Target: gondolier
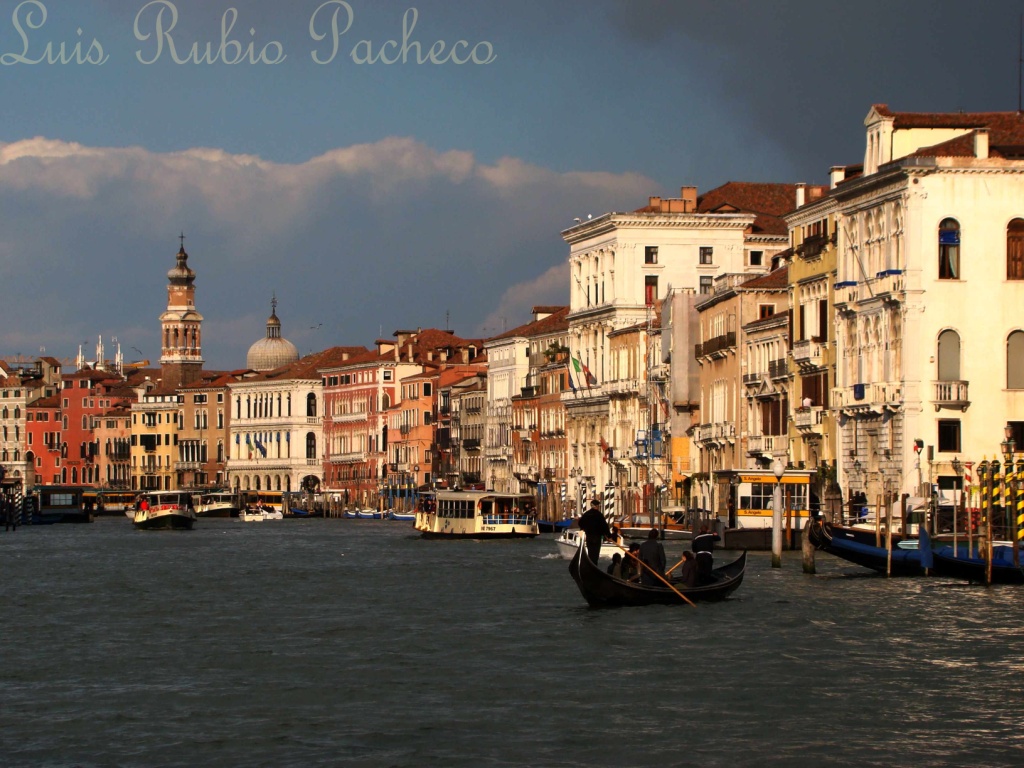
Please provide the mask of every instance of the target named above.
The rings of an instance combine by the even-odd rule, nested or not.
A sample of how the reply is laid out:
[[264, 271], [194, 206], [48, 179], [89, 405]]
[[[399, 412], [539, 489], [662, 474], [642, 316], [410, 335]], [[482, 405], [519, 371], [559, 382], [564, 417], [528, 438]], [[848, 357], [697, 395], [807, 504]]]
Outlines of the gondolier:
[[693, 538], [691, 548], [696, 557], [697, 584], [705, 584], [710, 580], [713, 568], [713, 552], [715, 542], [722, 541], [720, 536], [717, 532], [711, 533], [706, 524], [701, 527], [699, 534]]
[[590, 509], [581, 516], [577, 522], [578, 526], [583, 532], [585, 536], [587, 554], [594, 564], [598, 562], [601, 550], [602, 540], [611, 539], [613, 534], [602, 511], [600, 502], [595, 498], [591, 503]]

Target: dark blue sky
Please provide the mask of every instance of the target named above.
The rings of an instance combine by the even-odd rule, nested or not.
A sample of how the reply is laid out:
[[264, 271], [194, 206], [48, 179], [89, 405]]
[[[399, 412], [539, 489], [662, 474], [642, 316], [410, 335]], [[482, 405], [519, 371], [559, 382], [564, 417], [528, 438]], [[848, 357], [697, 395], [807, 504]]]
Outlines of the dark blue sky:
[[[561, 0], [557, 2], [349, 1], [353, 19], [331, 64], [316, 64], [330, 49], [310, 36], [311, 17], [322, 1], [178, 0], [148, 6], [141, 0], [44, 0], [20, 5], [19, 24], [48, 15], [41, 29], [29, 31], [28, 60], [96, 38], [108, 58], [102, 66], [14, 63], [0, 70], [0, 275], [15, 295], [1, 310], [0, 354], [74, 354], [80, 341], [111, 334], [157, 358], [157, 322], [179, 232], [185, 229], [206, 326], [203, 347], [210, 367], [241, 367], [248, 344], [260, 337], [275, 290], [285, 333], [305, 352], [335, 344], [367, 344], [399, 327], [451, 324], [463, 336], [495, 331], [523, 322], [531, 303], [565, 302], [569, 288], [561, 269], [568, 250], [558, 233], [578, 215], [640, 206], [649, 194], [675, 194], [684, 183], [705, 190], [730, 180], [825, 182], [828, 166], [862, 160], [864, 115], [875, 101], [902, 111], [1000, 110], [1017, 108], [1020, 3], [994, 1], [968, 6], [960, 2], [735, 2], [731, 0]], [[167, 25], [173, 5], [179, 18], [171, 36], [181, 58], [194, 43], [218, 47], [223, 14], [238, 10], [231, 40], [288, 56], [281, 64], [175, 64], [166, 43], [159, 61], [142, 64], [153, 56], [157, 12]], [[491, 64], [357, 64], [349, 55], [392, 54], [412, 7], [418, 16], [411, 37], [424, 50], [462, 40], [495, 57]], [[12, 17], [19, 3], [0, 0], [0, 54], [11, 63], [24, 51]], [[335, 2], [320, 10], [314, 32], [328, 31], [330, 11], [345, 7]]]

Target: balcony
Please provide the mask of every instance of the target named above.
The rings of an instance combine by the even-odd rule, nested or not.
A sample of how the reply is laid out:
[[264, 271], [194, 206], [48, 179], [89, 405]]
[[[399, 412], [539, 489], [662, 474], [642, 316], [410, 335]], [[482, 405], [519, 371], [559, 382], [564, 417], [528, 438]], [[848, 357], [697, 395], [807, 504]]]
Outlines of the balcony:
[[747, 455], [751, 457], [772, 456], [778, 451], [785, 452], [788, 448], [787, 436], [777, 435], [750, 435], [747, 439]]
[[736, 334], [735, 331], [711, 338], [701, 344], [695, 346], [695, 357], [709, 356], [719, 358], [724, 357], [727, 351], [736, 346]]
[[831, 239], [824, 235], [813, 235], [804, 239], [801, 245], [797, 246], [797, 253], [802, 259], [809, 260], [818, 258], [828, 245]]
[[479, 439], [471, 438], [464, 438], [462, 441], [462, 445], [463, 449], [468, 450], [480, 450], [481, 446], [481, 442]]
[[321, 424], [322, 417], [318, 416], [307, 416], [306, 421], [307, 425], [317, 425]]
[[367, 412], [359, 412], [355, 413], [348, 413], [331, 416], [330, 421], [336, 424], [358, 422], [367, 420], [368, 414]]
[[933, 401], [936, 412], [944, 408], [966, 411], [970, 404], [968, 393], [968, 381], [934, 381], [933, 386]]
[[203, 467], [202, 463], [197, 461], [176, 461], [173, 466], [175, 471], [198, 471]]
[[525, 442], [530, 442], [532, 438], [532, 433], [530, 430], [522, 429], [518, 430], [518, 434], [520, 441]]
[[794, 425], [801, 434], [808, 435], [821, 435], [823, 432], [822, 424], [825, 408], [818, 406], [814, 406], [807, 408], [800, 408], [795, 411], [794, 416]]
[[788, 362], [785, 358], [781, 359], [769, 361], [769, 369], [768, 373], [770, 378], [774, 380], [789, 377]]
[[735, 425], [731, 422], [716, 422], [718, 423], [706, 424], [696, 428], [695, 433], [695, 438], [696, 442], [708, 445], [724, 445], [735, 440]]
[[642, 382], [637, 379], [619, 379], [621, 380], [608, 381], [603, 385], [605, 393], [612, 395], [629, 395], [638, 394], [641, 390], [643, 386]]
[[848, 413], [863, 412], [872, 412], [881, 413], [886, 410], [895, 411], [899, 410], [903, 403], [902, 386], [899, 382], [876, 382], [870, 383], [856, 384], [850, 387], [832, 389], [832, 402], [835, 408]]
[[356, 463], [365, 462], [367, 458], [366, 452], [362, 451], [357, 451], [355, 452], [349, 452], [332, 454], [328, 456], [328, 461], [335, 463]]
[[821, 343], [812, 339], [806, 339], [793, 342], [792, 348], [792, 355], [795, 363], [802, 367], [820, 367], [823, 362], [823, 357], [825, 346]]
[[888, 300], [897, 300], [904, 289], [904, 275], [902, 270], [894, 269], [890, 269], [877, 273], [875, 281], [872, 285], [872, 293], [877, 297]]

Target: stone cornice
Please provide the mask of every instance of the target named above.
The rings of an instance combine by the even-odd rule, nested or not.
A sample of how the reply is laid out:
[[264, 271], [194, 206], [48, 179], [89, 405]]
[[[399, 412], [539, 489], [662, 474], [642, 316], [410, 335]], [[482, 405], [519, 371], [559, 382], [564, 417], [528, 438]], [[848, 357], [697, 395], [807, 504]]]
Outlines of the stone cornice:
[[592, 220], [588, 220], [562, 232], [563, 239], [570, 244], [576, 244], [620, 228], [669, 229], [746, 229], [754, 223], [755, 215], [746, 213], [609, 213]]

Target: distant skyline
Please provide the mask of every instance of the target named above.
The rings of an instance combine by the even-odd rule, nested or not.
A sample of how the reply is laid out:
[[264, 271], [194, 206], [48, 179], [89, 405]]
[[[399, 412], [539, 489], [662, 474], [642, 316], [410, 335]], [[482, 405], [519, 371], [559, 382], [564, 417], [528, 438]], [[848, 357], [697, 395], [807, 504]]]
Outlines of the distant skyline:
[[[119, 338], [125, 356], [159, 360], [159, 315], [166, 304], [166, 279], [183, 231], [204, 323], [203, 350], [208, 369], [244, 368], [246, 350], [263, 335], [274, 293], [284, 334], [304, 354], [335, 345], [368, 345], [399, 328], [446, 327], [465, 337], [494, 335], [527, 321], [531, 305], [568, 303], [567, 247], [559, 235], [577, 217], [638, 208], [652, 195], [676, 196], [684, 184], [705, 191], [731, 180], [826, 183], [828, 167], [863, 159], [863, 119], [874, 102], [902, 111], [996, 111], [1017, 109], [1021, 4], [998, 0], [970, 7], [951, 2], [820, 2], [754, 3], [719, 0], [408, 1], [145, 0], [0, 0], [0, 278], [5, 289], [0, 318], [0, 355], [74, 357], [81, 343], [90, 357], [98, 336]], [[342, 27], [352, 22], [334, 50], [330, 19], [336, 11]], [[202, 57], [208, 43], [214, 63], [175, 63], [171, 43], [179, 60]]]

